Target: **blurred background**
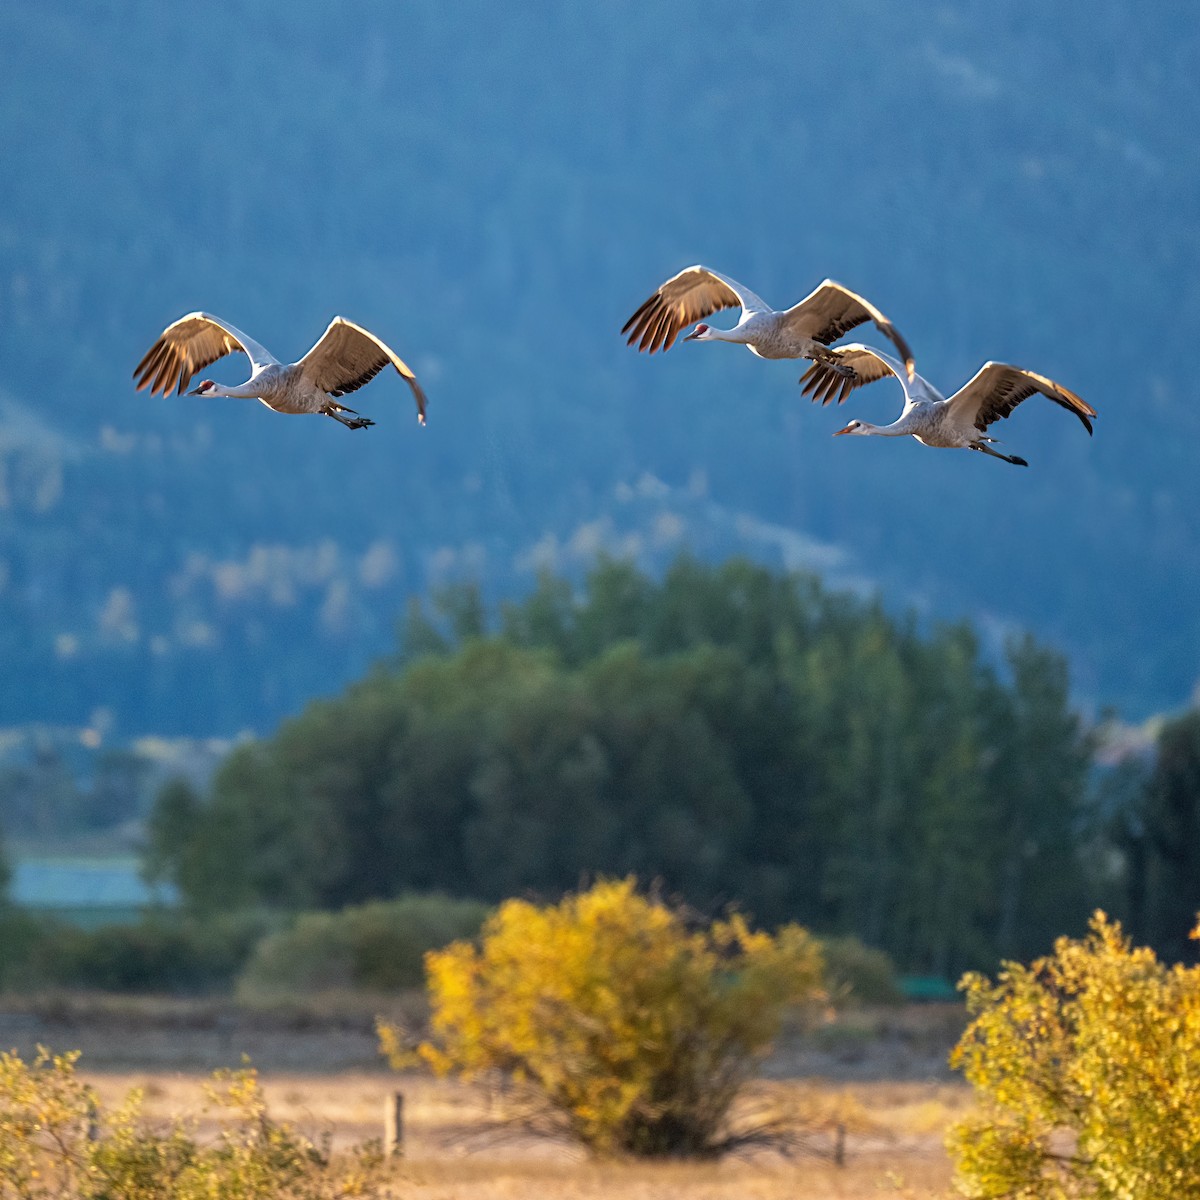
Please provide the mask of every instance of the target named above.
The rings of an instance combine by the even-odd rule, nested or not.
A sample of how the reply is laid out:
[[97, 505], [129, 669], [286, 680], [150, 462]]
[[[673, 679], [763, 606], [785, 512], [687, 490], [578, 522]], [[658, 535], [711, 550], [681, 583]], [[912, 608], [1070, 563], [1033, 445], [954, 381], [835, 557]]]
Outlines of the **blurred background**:
[[[1144, 913], [1157, 886], [1147, 814], [1161, 801], [1175, 846], [1200, 828], [1195, 788], [1153, 792], [1161, 720], [1187, 712], [1200, 671], [1200, 526], [1194, 462], [1200, 419], [1189, 352], [1200, 324], [1198, 16], [1192, 0], [911, 3], [853, 0], [818, 7], [613, 1], [597, 5], [281, 2], [81, 6], [48, 0], [0, 10], [0, 655], [0, 818], [17, 895], [70, 907], [90, 887], [128, 910], [153, 899], [138, 880], [143, 848], [156, 845], [160, 902], [332, 906], [433, 886], [486, 901], [526, 887], [568, 887], [580, 871], [638, 869], [709, 905], [746, 898], [743, 886], [674, 871], [693, 842], [657, 856], [646, 832], [625, 825], [600, 854], [575, 845], [554, 863], [492, 877], [374, 870], [385, 851], [403, 862], [416, 843], [375, 837], [370, 811], [356, 815], [367, 857], [345, 869], [378, 885], [281, 892], [287, 872], [214, 902], [188, 873], [189, 824], [227, 795], [265, 811], [266, 782], [238, 792], [226, 756], [286, 754], [271, 740], [282, 722], [367, 676], [397, 681], [423, 651], [452, 656], [554, 577], [577, 599], [596, 563], [624, 562], [651, 591], [679, 559], [702, 573], [738, 557], [768, 573], [811, 572], [824, 598], [794, 630], [850, 613], [839, 653], [850, 689], [807, 730], [832, 753], [859, 706], [850, 646], [873, 627], [901, 660], [919, 643], [938, 678], [960, 628], [971, 688], [997, 686], [1039, 736], [1013, 662], [1041, 663], [1064, 754], [1013, 788], [1028, 812], [1065, 777], [1052, 854], [1029, 832], [994, 862], [986, 917], [950, 947], [885, 927], [873, 867], [774, 866], [817, 879], [810, 897], [757, 883], [758, 911], [881, 942], [915, 971], [947, 972], [1047, 941], [1055, 922], [1080, 929], [1097, 895]], [[997, 432], [1029, 470], [899, 441], [830, 441], [850, 413], [882, 424], [900, 412], [900, 387], [882, 382], [833, 412], [800, 398], [801, 363], [765, 363], [730, 348], [686, 345], [650, 359], [625, 347], [620, 325], [662, 280], [695, 261], [735, 276], [782, 309], [829, 275], [875, 301], [913, 343], [919, 371], [949, 394], [990, 358], [1033, 368], [1079, 393], [1100, 412], [1093, 440], [1063, 411], [1035, 398]], [[281, 418], [255, 403], [136, 394], [130, 371], [165, 325], [194, 308], [222, 315], [287, 361], [301, 356], [338, 312], [376, 332], [409, 362], [430, 393], [429, 428], [419, 430], [402, 381], [382, 375], [355, 403], [377, 426], [355, 435], [328, 421]], [[649, 659], [722, 641], [718, 619], [653, 640], [644, 634], [652, 604], [581, 651], [524, 629], [513, 645], [550, 648], [567, 672], [632, 636]], [[990, 783], [954, 838], [936, 821], [921, 853], [954, 855], [1008, 820]], [[1058, 877], [1071, 857], [1071, 901], [1047, 891], [1020, 939], [1021, 912], [1003, 901], [1017, 876]], [[864, 813], [881, 792], [870, 773], [797, 792]], [[972, 708], [970, 778], [1008, 774], [981, 708]], [[48, 856], [123, 857], [112, 876], [54, 882]], [[916, 919], [933, 929], [962, 893], [913, 884]], [[874, 748], [923, 692], [914, 683], [862, 735]], [[344, 785], [395, 821], [400, 784]], [[777, 646], [747, 660], [796, 682], [812, 675]], [[768, 828], [741, 816], [739, 862], [753, 862]], [[921, 781], [945, 767], [936, 736], [906, 770]], [[634, 811], [645, 777], [611, 768], [624, 805]], [[462, 822], [495, 795], [468, 771]], [[781, 825], [818, 829], [817, 811], [788, 799]], [[391, 764], [407, 743], [393, 730], [370, 753]], [[284, 844], [277, 824], [245, 836], [259, 849]], [[210, 370], [223, 383], [246, 377], [241, 357]], [[341, 748], [329, 760], [365, 770], [366, 750]], [[320, 845], [333, 819], [324, 808], [303, 836]], [[290, 775], [278, 813], [306, 811]], [[924, 792], [896, 790], [900, 825]], [[734, 772], [759, 814], [767, 793]], [[786, 758], [772, 796], [795, 793]], [[440, 812], [431, 775], [413, 791]]]

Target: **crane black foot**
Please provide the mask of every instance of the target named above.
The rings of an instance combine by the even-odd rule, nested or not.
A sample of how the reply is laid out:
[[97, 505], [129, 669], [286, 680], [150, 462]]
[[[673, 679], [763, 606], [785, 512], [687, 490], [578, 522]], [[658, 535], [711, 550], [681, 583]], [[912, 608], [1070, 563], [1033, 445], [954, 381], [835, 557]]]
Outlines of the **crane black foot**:
[[356, 414], [351, 418], [343, 417], [342, 412], [354, 412], [341, 406], [331, 406], [321, 409], [322, 414], [331, 417], [350, 429], [360, 429], [375, 425], [374, 421], [368, 418], [360, 417]]
[[970, 448], [1014, 465], [1025, 467], [1029, 465], [1026, 460], [1014, 455], [1010, 456], [993, 450], [987, 445], [981, 442], [970, 445]]

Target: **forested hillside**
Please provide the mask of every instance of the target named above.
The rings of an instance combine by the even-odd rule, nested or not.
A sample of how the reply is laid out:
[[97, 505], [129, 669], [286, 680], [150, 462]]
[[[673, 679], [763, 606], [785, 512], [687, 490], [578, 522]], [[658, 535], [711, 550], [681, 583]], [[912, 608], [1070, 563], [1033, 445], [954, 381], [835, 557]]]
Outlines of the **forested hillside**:
[[[824, 570], [835, 583], [881, 589], [892, 610], [977, 619], [993, 659], [1009, 630], [1027, 627], [1069, 655], [1079, 696], [1135, 715], [1184, 702], [1197, 678], [1199, 528], [1191, 459], [1200, 421], [1186, 352], [1200, 325], [1197, 153], [1199, 33], [1191, 0], [1145, 6], [1122, 0], [912, 6], [856, 0], [814, 11], [755, 2], [702, 11], [680, 2], [569, 7], [362, 3], [350, 17], [312, 3], [87, 6], [19, 1], [0, 10], [0, 138], [0, 646], [6, 673], [0, 723], [88, 724], [100, 708], [113, 734], [260, 731], [357, 675], [390, 646], [405, 599], [447, 579], [479, 579], [489, 597], [527, 594], [538, 564], [578, 573], [601, 546], [659, 567], [680, 549]], [[619, 326], [662, 278], [694, 260], [727, 270], [782, 306], [829, 274], [873, 297], [916, 346], [919, 370], [951, 390], [989, 357], [1029, 365], [1084, 395], [1101, 413], [1093, 441], [1051, 405], [1031, 400], [999, 433], [1029, 471], [909, 444], [831, 442], [843, 416], [800, 401], [794, 364], [765, 364], [734, 348], [686, 345], [652, 361], [623, 346]], [[283, 418], [241, 401], [151, 400], [132, 391], [130, 370], [166, 322], [197, 307], [225, 315], [284, 357], [299, 356], [338, 311], [381, 333], [417, 370], [431, 394], [430, 428], [418, 430], [404, 386], [382, 376], [357, 402], [378, 427], [355, 435], [326, 420]], [[899, 390], [886, 382], [852, 399], [854, 413], [876, 421], [899, 409]]]

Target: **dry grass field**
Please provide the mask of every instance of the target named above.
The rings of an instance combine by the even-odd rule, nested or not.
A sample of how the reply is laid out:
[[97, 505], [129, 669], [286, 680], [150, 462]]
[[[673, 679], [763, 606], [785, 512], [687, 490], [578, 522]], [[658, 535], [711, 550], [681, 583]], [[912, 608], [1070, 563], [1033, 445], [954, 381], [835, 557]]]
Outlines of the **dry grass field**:
[[[807, 1149], [791, 1158], [764, 1152], [711, 1164], [595, 1163], [563, 1144], [497, 1130], [504, 1115], [502, 1101], [479, 1090], [417, 1074], [395, 1075], [384, 1068], [376, 1052], [369, 1003], [330, 1003], [326, 1008], [260, 1011], [182, 1001], [112, 1002], [102, 998], [62, 997], [22, 1003], [0, 1001], [0, 1045], [29, 1054], [37, 1041], [57, 1050], [82, 1049], [80, 1069], [109, 1108], [135, 1086], [145, 1091], [148, 1117], [201, 1113], [210, 1072], [218, 1066], [239, 1066], [245, 1053], [259, 1071], [272, 1116], [294, 1123], [315, 1140], [330, 1138], [335, 1149], [381, 1135], [385, 1100], [394, 1090], [404, 1093], [406, 1153], [396, 1164], [394, 1195], [419, 1200], [523, 1200], [530, 1196], [591, 1200], [676, 1200], [807, 1200], [946, 1196], [950, 1187], [950, 1167], [941, 1144], [945, 1128], [970, 1102], [968, 1090], [945, 1070], [945, 1055], [962, 1023], [961, 1009], [929, 1006], [849, 1015], [817, 1033], [787, 1038], [749, 1100], [756, 1110], [788, 1111], [809, 1131]], [[845, 1127], [845, 1166], [832, 1164], [833, 1130], [839, 1123]]]
[[[839, 1083], [831, 1081], [771, 1081], [754, 1099], [795, 1109], [813, 1121], [812, 1151], [789, 1158], [762, 1152], [713, 1164], [593, 1163], [563, 1144], [493, 1131], [501, 1111], [479, 1090], [420, 1076], [399, 1076], [377, 1072], [345, 1072], [329, 1075], [263, 1072], [262, 1080], [272, 1116], [295, 1123], [314, 1139], [331, 1138], [335, 1148], [380, 1135], [386, 1096], [397, 1089], [405, 1096], [406, 1155], [396, 1166], [396, 1195], [431, 1200], [522, 1200], [529, 1196], [706, 1200], [730, 1197], [781, 1200], [788, 1198], [930, 1197], [946, 1195], [951, 1172], [941, 1144], [944, 1128], [969, 1102], [965, 1088], [955, 1083]], [[145, 1089], [147, 1114], [153, 1118], [202, 1110], [206, 1074], [189, 1072], [83, 1072], [109, 1106], [135, 1086]], [[821, 1129], [836, 1117], [846, 1120], [846, 1165], [837, 1168], [828, 1158], [832, 1141]]]

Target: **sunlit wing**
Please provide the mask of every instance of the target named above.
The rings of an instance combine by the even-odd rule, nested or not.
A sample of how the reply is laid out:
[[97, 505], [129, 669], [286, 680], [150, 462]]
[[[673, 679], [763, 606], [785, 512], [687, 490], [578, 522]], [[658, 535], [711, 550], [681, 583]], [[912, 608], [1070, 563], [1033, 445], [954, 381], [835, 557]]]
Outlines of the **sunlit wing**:
[[661, 285], [627, 321], [620, 333], [628, 335], [627, 344], [652, 353], [670, 348], [682, 330], [720, 310], [740, 306], [747, 312], [771, 311], [762, 299], [734, 280], [701, 265], [696, 265], [685, 269]]
[[992, 422], [1008, 417], [1025, 399], [1039, 393], [1077, 416], [1089, 433], [1094, 431], [1090, 420], [1097, 415], [1094, 409], [1078, 396], [1051, 380], [1034, 372], [1006, 364], [988, 362], [948, 402], [956, 424], [984, 432]]
[[149, 386], [151, 394], [167, 395], [174, 386], [180, 394], [195, 373], [230, 353], [241, 352], [248, 354], [254, 373], [278, 361], [258, 343], [222, 319], [203, 312], [195, 312], [181, 318], [166, 328], [132, 373], [139, 391]]
[[352, 322], [339, 316], [334, 318], [320, 339], [297, 364], [317, 387], [335, 397], [346, 395], [364, 386], [389, 364], [406, 380], [413, 392], [417, 407], [419, 424], [425, 425], [427, 399], [414, 374], [402, 359], [375, 335]]
[[865, 321], [871, 321], [896, 347], [904, 361], [904, 366], [909, 379], [914, 376], [914, 359], [910, 346], [893, 324], [874, 306], [864, 298], [832, 280], [827, 279], [810, 294], [784, 314], [791, 330], [828, 346]]

